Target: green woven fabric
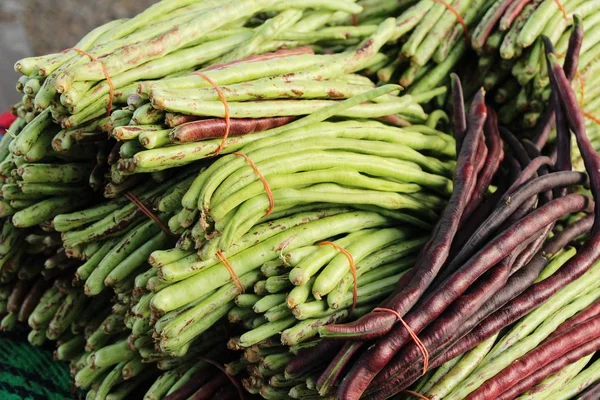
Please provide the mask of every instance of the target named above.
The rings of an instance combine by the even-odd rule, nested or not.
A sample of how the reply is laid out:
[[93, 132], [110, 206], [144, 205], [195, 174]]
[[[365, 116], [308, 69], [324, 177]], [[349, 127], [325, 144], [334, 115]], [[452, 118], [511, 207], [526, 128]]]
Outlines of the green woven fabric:
[[9, 334], [0, 333], [0, 400], [45, 400], [56, 400], [73, 399], [74, 397], [71, 393], [71, 381], [66, 363], [54, 361], [50, 349], [32, 347], [26, 340], [27, 332], [20, 330]]

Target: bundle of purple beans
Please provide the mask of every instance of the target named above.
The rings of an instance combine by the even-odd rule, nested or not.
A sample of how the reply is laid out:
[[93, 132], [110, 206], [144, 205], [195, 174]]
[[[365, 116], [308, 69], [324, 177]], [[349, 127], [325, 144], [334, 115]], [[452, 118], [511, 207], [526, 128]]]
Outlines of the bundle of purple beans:
[[[525, 317], [535, 319], [536, 313], [549, 317], [548, 309], [556, 310], [573, 298], [573, 290], [585, 288], [598, 272], [600, 225], [594, 219], [600, 211], [597, 201], [600, 188], [600, 160], [586, 135], [583, 115], [569, 81], [570, 70], [576, 69], [582, 32], [574, 29], [564, 69], [559, 65], [551, 43], [546, 41], [547, 63], [553, 89], [551, 111], [557, 132], [557, 150], [554, 157], [543, 156], [531, 141], [518, 139], [508, 130], [499, 126], [495, 111], [486, 105], [483, 90], [477, 93], [466, 116], [462, 106], [462, 94], [459, 80], [453, 80], [454, 124], [459, 148], [454, 192], [439, 221], [433, 235], [420, 254], [412, 271], [403, 277], [396, 290], [379, 308], [351, 323], [319, 328], [323, 341], [318, 348], [301, 353], [286, 367], [286, 373], [296, 375], [315, 370], [315, 365], [323, 366], [315, 387], [321, 395], [336, 393], [336, 399], [384, 399], [406, 390], [429, 370], [444, 365], [446, 374], [451, 370], [450, 359], [456, 366], [455, 372], [463, 375], [444, 395], [432, 398], [463, 399], [512, 399], [525, 392], [564, 367], [591, 355], [600, 348], [600, 322], [597, 305], [598, 291], [596, 286], [575, 311], [554, 314], [554, 332], [543, 325], [532, 336], [522, 339], [538, 326], [522, 322], [504, 336], [498, 332]], [[575, 138], [588, 175], [571, 170], [571, 131]], [[485, 361], [461, 371], [459, 357], [483, 344], [478, 356]], [[586, 238], [571, 256], [554, 263], [553, 256], [566, 250], [584, 233]], [[428, 375], [414, 389], [433, 388], [436, 381], [429, 382]], [[593, 198], [572, 191], [583, 185], [590, 188]], [[572, 223], [565, 223], [570, 215], [580, 216]], [[496, 182], [492, 194], [486, 195], [491, 182]], [[507, 153], [500, 165], [503, 145]], [[552, 270], [545, 269], [552, 258]], [[567, 319], [578, 310], [578, 316]]]

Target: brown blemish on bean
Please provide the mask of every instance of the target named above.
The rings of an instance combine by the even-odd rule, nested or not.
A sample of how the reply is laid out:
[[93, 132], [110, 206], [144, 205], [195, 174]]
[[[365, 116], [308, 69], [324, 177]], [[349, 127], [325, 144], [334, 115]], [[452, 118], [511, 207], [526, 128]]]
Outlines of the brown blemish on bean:
[[331, 98], [343, 98], [345, 97], [344, 94], [337, 90], [332, 88], [328, 90], [328, 96]]

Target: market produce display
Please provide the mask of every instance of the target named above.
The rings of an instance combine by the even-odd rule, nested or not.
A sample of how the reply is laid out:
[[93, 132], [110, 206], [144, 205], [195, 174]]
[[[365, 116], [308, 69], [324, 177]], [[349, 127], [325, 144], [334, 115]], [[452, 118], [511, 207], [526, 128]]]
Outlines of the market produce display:
[[97, 28], [64, 52], [19, 60], [15, 63], [22, 100], [12, 108], [16, 118], [0, 142], [0, 329], [29, 326], [28, 340], [33, 346], [54, 345], [56, 360], [68, 362], [75, 386], [90, 399], [226, 399], [233, 398], [300, 399], [492, 399], [595, 398], [600, 380], [600, 330], [598, 291], [600, 166], [595, 82], [598, 14], [591, 1], [425, 0], [391, 1], [162, 0], [132, 19], [114, 21]]

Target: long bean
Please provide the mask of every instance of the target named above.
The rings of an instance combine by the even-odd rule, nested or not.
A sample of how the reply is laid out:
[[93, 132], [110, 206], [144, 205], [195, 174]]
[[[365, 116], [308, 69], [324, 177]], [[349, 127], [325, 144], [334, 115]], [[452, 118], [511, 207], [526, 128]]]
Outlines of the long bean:
[[[256, 246], [243, 251], [231, 257], [229, 261], [238, 275], [243, 274], [257, 268], [265, 262], [276, 258], [279, 250], [284, 246], [289, 249], [298, 247], [338, 234], [355, 230], [383, 225], [387, 224], [387, 219], [374, 213], [366, 212], [354, 212], [326, 218], [293, 228], [283, 234], [277, 235]], [[164, 311], [169, 311], [189, 302], [189, 295], [198, 296], [225, 283], [231, 279], [227, 270], [217, 265], [203, 270], [198, 274], [181, 282], [169, 286], [155, 296], [152, 303], [155, 308]], [[309, 225], [316, 228], [309, 231], [305, 228]], [[293, 241], [289, 242], [289, 237], [294, 237]]]

